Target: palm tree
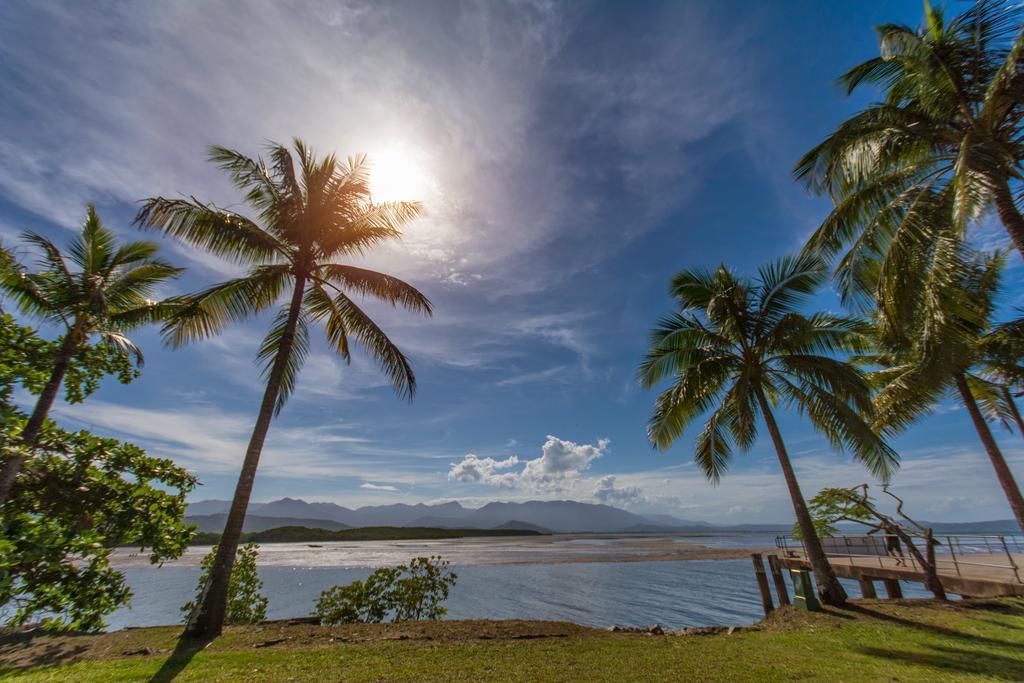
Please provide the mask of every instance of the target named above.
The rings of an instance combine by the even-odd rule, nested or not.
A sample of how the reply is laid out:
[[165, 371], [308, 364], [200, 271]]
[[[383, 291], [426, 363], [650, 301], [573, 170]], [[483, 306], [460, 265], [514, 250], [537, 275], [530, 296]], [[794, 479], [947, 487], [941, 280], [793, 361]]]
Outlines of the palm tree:
[[4, 502], [31, 449], [35, 447], [42, 427], [56, 398], [74, 356], [96, 337], [117, 352], [133, 357], [141, 365], [143, 354], [125, 334], [146, 323], [159, 322], [168, 312], [168, 305], [148, 300], [155, 286], [183, 272], [156, 257], [158, 245], [141, 240], [118, 246], [115, 235], [103, 225], [93, 205], [89, 203], [81, 234], [72, 241], [65, 256], [51, 240], [32, 232], [22, 234], [24, 240], [42, 250], [40, 271], [28, 274], [12, 263], [5, 270], [0, 286], [25, 314], [63, 328], [64, 332], [49, 377], [21, 434], [22, 448], [7, 455], [0, 473], [0, 503]]
[[836, 206], [810, 240], [809, 246], [830, 257], [849, 244], [851, 257], [858, 251], [871, 250], [880, 239], [914, 240], [921, 222], [915, 216], [928, 208], [924, 199], [937, 194], [949, 205], [954, 226], [960, 234], [994, 205], [1002, 224], [1019, 251], [1024, 255], [1024, 221], [1014, 195], [1019, 192], [1024, 151], [1022, 120], [1024, 113], [1024, 36], [1020, 6], [1013, 3], [981, 1], [947, 23], [942, 13], [925, 3], [926, 26], [919, 30], [895, 24], [879, 25], [880, 55], [854, 67], [838, 80], [848, 94], [863, 84], [881, 85], [885, 98], [850, 118], [798, 162], [793, 172], [815, 192], [832, 196]]
[[179, 312], [165, 326], [166, 339], [173, 347], [218, 334], [229, 323], [244, 320], [274, 306], [286, 292], [288, 300], [281, 305], [257, 355], [264, 364], [265, 389], [210, 578], [185, 631], [191, 636], [214, 637], [221, 632], [231, 571], [263, 445], [273, 416], [282, 409], [295, 384], [309, 345], [311, 323], [323, 322], [330, 346], [348, 362], [351, 336], [375, 357], [400, 396], [412, 399], [416, 380], [408, 359], [350, 296], [366, 295], [430, 315], [430, 301], [414, 287], [392, 276], [333, 261], [338, 258], [356, 256], [386, 240], [400, 237], [400, 227], [422, 213], [419, 202], [373, 203], [368, 186], [369, 168], [366, 156], [355, 156], [343, 163], [331, 155], [318, 160], [302, 141], [294, 140], [295, 157], [284, 145], [269, 145], [269, 164], [222, 147], [212, 147], [208, 158], [228, 174], [258, 218], [252, 219], [198, 200], [155, 198], [146, 200], [135, 221], [141, 226], [155, 228], [214, 254], [248, 266], [248, 273], [181, 299]]
[[902, 320], [887, 319], [888, 309], [881, 308], [874, 340], [877, 351], [860, 359], [864, 363], [879, 368], [870, 373], [870, 379], [878, 389], [875, 399], [876, 428], [892, 433], [903, 430], [949, 395], [954, 395], [966, 408], [1016, 519], [1024, 532], [1024, 499], [1013, 475], [989, 427], [986, 416], [1008, 424], [1020, 417], [1008, 386], [1024, 382], [1024, 319], [993, 327], [991, 320], [1003, 262], [1002, 254], [991, 257], [975, 257], [973, 263], [962, 259], [963, 264], [953, 280], [934, 302], [920, 302], [903, 313]]
[[825, 265], [811, 256], [786, 257], [761, 268], [756, 281], [738, 277], [723, 266], [712, 272], [685, 270], [674, 277], [670, 288], [680, 311], [662, 320], [651, 336], [651, 347], [638, 372], [641, 383], [649, 389], [668, 377], [674, 384], [659, 395], [647, 430], [653, 446], [664, 451], [676, 441], [692, 421], [712, 411], [696, 441], [695, 459], [707, 478], [716, 485], [730, 463], [734, 445], [743, 451], [751, 449], [757, 437], [757, 419], [760, 414], [774, 445], [823, 602], [840, 606], [847, 598], [826, 558], [773, 413], [780, 404], [797, 408], [835, 448], [848, 448], [873, 473], [885, 481], [898, 465], [898, 457], [861, 416], [872, 411], [870, 388], [860, 371], [837, 356], [848, 351], [862, 351], [862, 322], [825, 313], [799, 314], [795, 308], [819, 287], [827, 277]]

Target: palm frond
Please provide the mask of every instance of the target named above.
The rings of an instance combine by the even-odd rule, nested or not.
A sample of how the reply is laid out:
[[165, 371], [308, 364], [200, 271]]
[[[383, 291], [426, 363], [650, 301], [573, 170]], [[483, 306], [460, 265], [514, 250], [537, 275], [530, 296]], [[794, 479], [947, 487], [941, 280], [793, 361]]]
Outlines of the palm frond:
[[380, 367], [389, 378], [394, 389], [399, 396], [411, 400], [415, 393], [416, 381], [412, 366], [406, 357], [388, 336], [349, 298], [343, 293], [337, 293], [333, 298], [334, 308], [337, 312], [331, 315], [336, 319], [332, 324], [344, 329], [346, 334], [357, 340], [363, 348], [372, 355]]
[[146, 200], [135, 219], [137, 225], [161, 230], [164, 234], [178, 238], [196, 247], [238, 263], [264, 263], [288, 257], [288, 249], [279, 240], [247, 218], [192, 199], [168, 199], [157, 197]]
[[815, 254], [805, 252], [795, 256], [787, 255], [759, 268], [759, 287], [757, 288], [758, 332], [776, 323], [821, 287], [827, 277], [827, 269], [825, 263]]
[[717, 485], [727, 469], [733, 454], [733, 450], [727, 432], [726, 425], [732, 418], [729, 404], [725, 403], [714, 412], [706, 423], [704, 429], [697, 438], [694, 453], [694, 460], [705, 476], [712, 484]]
[[263, 364], [263, 378], [268, 381], [276, 366], [280, 365], [280, 376], [274, 414], [279, 414], [296, 387], [299, 373], [309, 352], [310, 340], [308, 323], [305, 315], [300, 312], [296, 320], [293, 332], [286, 349], [284, 343], [289, 330], [289, 321], [290, 313], [289, 306], [283, 306], [279, 311], [262, 343], [257, 355], [257, 360]]
[[292, 280], [290, 267], [285, 265], [254, 267], [247, 276], [222, 282], [197, 293], [169, 300], [169, 305], [173, 306], [175, 313], [165, 324], [162, 331], [168, 344], [176, 348], [188, 343], [216, 335], [229, 323], [243, 321], [273, 305]]
[[394, 305], [400, 305], [411, 311], [432, 315], [432, 305], [424, 295], [411, 285], [395, 277], [374, 271], [347, 265], [332, 263], [318, 265], [316, 277], [322, 280], [335, 285], [341, 289], [373, 297]]

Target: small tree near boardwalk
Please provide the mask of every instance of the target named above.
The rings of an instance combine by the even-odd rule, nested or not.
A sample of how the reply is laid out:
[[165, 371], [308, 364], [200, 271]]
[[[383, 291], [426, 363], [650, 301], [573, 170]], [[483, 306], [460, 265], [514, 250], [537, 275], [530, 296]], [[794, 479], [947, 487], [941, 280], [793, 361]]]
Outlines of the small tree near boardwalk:
[[[263, 585], [257, 573], [256, 561], [259, 545], [250, 543], [237, 550], [235, 563], [229, 586], [226, 616], [226, 623], [236, 625], [256, 623], [266, 618], [267, 598], [259, 592]], [[218, 550], [216, 544], [201, 562], [202, 571], [197, 590], [197, 599], [184, 604], [181, 609], [187, 620], [195, 609], [197, 602], [208, 584], [207, 580]]]
[[323, 592], [316, 604], [315, 612], [325, 626], [349, 623], [381, 623], [389, 617], [393, 621], [435, 620], [448, 614], [443, 604], [457, 580], [457, 574], [447, 569], [450, 563], [439, 556], [413, 558], [408, 564], [378, 568], [362, 581], [358, 580], [343, 586], [336, 586]]
[[[816, 530], [820, 536], [834, 536], [838, 531], [834, 524], [844, 521], [869, 526], [869, 534], [880, 533], [897, 537], [905, 546], [925, 573], [924, 585], [938, 599], [946, 601], [947, 597], [937, 573], [934, 547], [939, 543], [934, 540], [932, 529], [921, 526], [903, 512], [903, 501], [883, 486], [883, 492], [897, 502], [895, 516], [885, 514], [879, 510], [874, 499], [869, 496], [867, 483], [849, 488], [825, 488], [809, 501], [809, 507]], [[914, 543], [914, 538], [923, 539], [924, 552]], [[794, 526], [794, 533], [799, 539], [799, 529]]]

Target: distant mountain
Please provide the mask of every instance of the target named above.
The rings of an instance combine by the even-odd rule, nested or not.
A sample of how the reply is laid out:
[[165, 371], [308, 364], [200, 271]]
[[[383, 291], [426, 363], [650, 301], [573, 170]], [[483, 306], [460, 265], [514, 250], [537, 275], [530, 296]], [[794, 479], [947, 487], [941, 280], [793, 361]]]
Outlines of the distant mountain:
[[1022, 531], [1016, 520], [1010, 519], [997, 520], [974, 522], [942, 522], [922, 521], [918, 522], [923, 526], [932, 528], [936, 534], [972, 534], [1021, 535]]
[[[248, 520], [258, 518], [274, 519], [272, 523], [259, 522], [262, 528], [290, 525], [335, 529], [349, 527], [417, 527], [494, 529], [514, 522], [523, 526], [505, 528], [535, 528], [557, 533], [585, 532], [654, 533], [789, 532], [788, 524], [752, 524], [724, 526], [659, 514], [641, 515], [607, 505], [565, 500], [557, 501], [493, 502], [478, 508], [467, 508], [456, 502], [433, 504], [397, 504], [363, 507], [352, 509], [331, 503], [312, 503], [299, 499], [283, 498], [272, 502], [250, 504]], [[230, 505], [229, 501], [206, 500], [190, 504], [187, 513], [190, 518], [219, 516], [222, 521]], [[211, 520], [203, 520], [204, 527], [217, 524]]]
[[531, 501], [522, 503], [492, 502], [475, 511], [472, 520], [476, 525], [492, 527], [513, 519], [547, 528], [557, 532], [581, 532], [622, 531], [645, 521], [638, 515], [608, 505], [584, 503], [573, 501]]
[[516, 520], [511, 520], [500, 525], [493, 527], [492, 530], [500, 531], [505, 530], [534, 531], [539, 533], [548, 534], [552, 533], [551, 530], [540, 526]]
[[266, 503], [257, 503], [250, 506], [250, 510], [262, 516], [273, 517], [298, 517], [330, 520], [351, 525], [345, 520], [355, 512], [350, 509], [331, 503], [309, 503], [300, 499], [286, 498]]
[[[187, 511], [187, 515], [208, 515], [222, 513], [226, 513], [230, 507], [231, 501], [225, 500], [204, 500], [188, 504]], [[249, 506], [251, 510], [255, 504]]]
[[[295, 517], [274, 517], [251, 515], [246, 515], [243, 527], [243, 532], [257, 532], [284, 526], [294, 526], [324, 529], [332, 531], [336, 531], [349, 528], [349, 525], [330, 520]], [[219, 532], [223, 531], [227, 516], [226, 511], [221, 513], [202, 515], [187, 515], [185, 519], [186, 523], [195, 524], [199, 531]]]
[[445, 517], [429, 515], [413, 519], [407, 526], [419, 527], [442, 528], [464, 528], [468, 525], [472, 527], [471, 523], [464, 518], [452, 517]]
[[[531, 501], [519, 503], [490, 503], [478, 509], [467, 508], [456, 502], [428, 505], [420, 503], [415, 505], [401, 504], [362, 507], [354, 510], [331, 503], [310, 503], [300, 499], [285, 498], [271, 502], [250, 504], [249, 512], [262, 518], [327, 520], [352, 527], [391, 526], [428, 526], [454, 528], [493, 528], [514, 520], [529, 525], [556, 532], [616, 532], [643, 525], [653, 526], [652, 519], [610, 506], [572, 501]], [[229, 501], [201, 501], [189, 505], [188, 516], [224, 515], [229, 507]], [[672, 523], [686, 523], [675, 518], [669, 518]]]
[[644, 514], [643, 517], [656, 525], [664, 527], [702, 527], [711, 528], [714, 526], [706, 522], [686, 520], [666, 514]]

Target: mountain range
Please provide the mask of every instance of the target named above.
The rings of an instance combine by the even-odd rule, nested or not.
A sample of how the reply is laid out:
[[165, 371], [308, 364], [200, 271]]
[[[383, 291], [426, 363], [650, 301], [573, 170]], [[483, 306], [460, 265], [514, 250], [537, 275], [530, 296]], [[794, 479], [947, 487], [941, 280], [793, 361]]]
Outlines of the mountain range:
[[[249, 504], [244, 531], [259, 531], [281, 526], [299, 526], [336, 530], [352, 527], [380, 526], [497, 529], [526, 529], [554, 533], [591, 532], [621, 533], [626, 532], [775, 532], [788, 533], [791, 528], [787, 523], [761, 524], [719, 525], [662, 514], [641, 515], [608, 505], [565, 500], [558, 501], [492, 502], [478, 508], [466, 507], [457, 502], [426, 504], [392, 504], [351, 509], [333, 503], [311, 502], [287, 497], [275, 501]], [[189, 504], [185, 519], [203, 531], [220, 532], [223, 528], [230, 500], [203, 500]], [[936, 533], [960, 533], [1016, 534], [1021, 531], [1013, 519], [977, 522], [920, 522], [935, 529]], [[863, 534], [863, 527], [843, 526], [842, 533]]]
[[[640, 515], [608, 505], [570, 501], [491, 502], [479, 508], [464, 507], [458, 502], [433, 504], [398, 504], [363, 507], [352, 509], [331, 503], [309, 502], [299, 499], [283, 498], [272, 502], [250, 504], [245, 526], [245, 531], [257, 531], [276, 526], [288, 525], [335, 529], [349, 527], [391, 526], [408, 527], [533, 529], [560, 533], [593, 532], [719, 531], [724, 530], [761, 531], [784, 531], [786, 525], [750, 525], [726, 527], [664, 515]], [[204, 500], [189, 504], [186, 519], [204, 531], [218, 531], [222, 529], [230, 500]]]

